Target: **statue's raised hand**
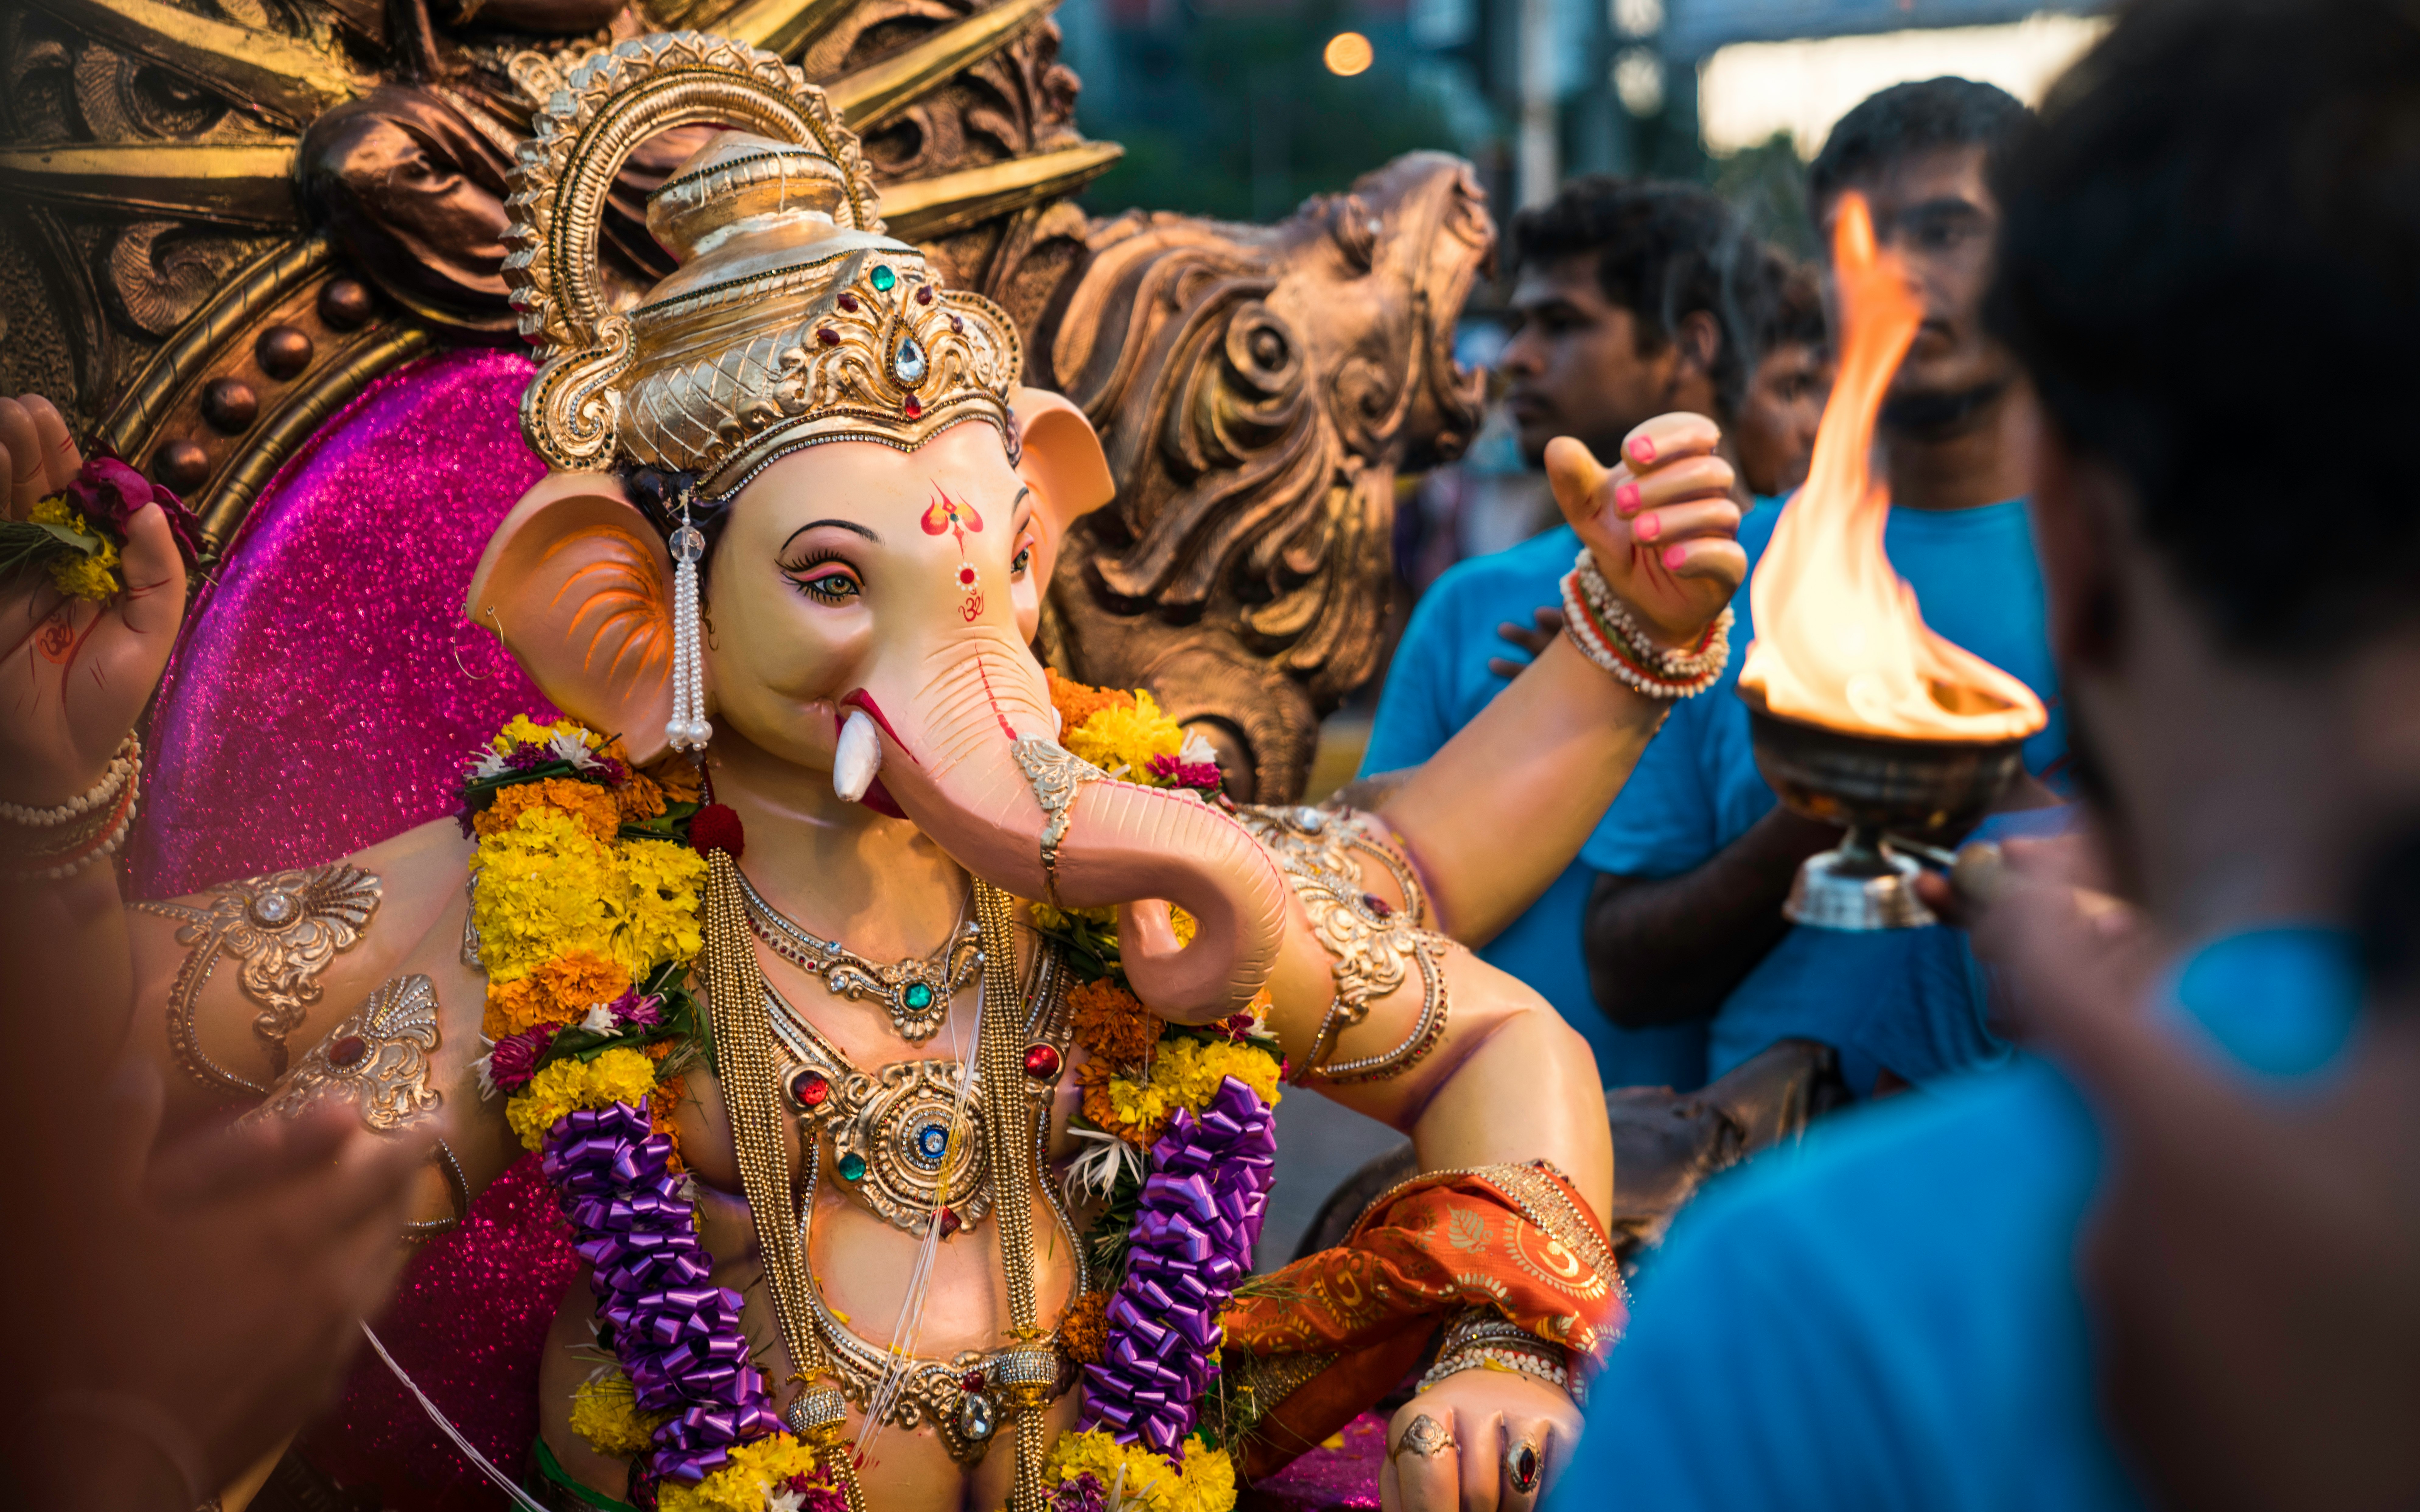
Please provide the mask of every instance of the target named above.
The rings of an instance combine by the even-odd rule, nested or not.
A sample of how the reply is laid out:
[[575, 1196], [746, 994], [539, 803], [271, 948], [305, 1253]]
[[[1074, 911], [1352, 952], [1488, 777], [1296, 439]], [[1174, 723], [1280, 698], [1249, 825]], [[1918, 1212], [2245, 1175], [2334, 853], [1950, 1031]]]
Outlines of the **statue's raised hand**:
[[[60, 804], [95, 784], [145, 705], [166, 665], [185, 607], [186, 571], [166, 517], [158, 506], [147, 504], [127, 517], [120, 572], [124, 589], [106, 604], [64, 595], [39, 568], [17, 573], [0, 587], [0, 799], [37, 807]], [[25, 519], [37, 502], [65, 490], [76, 479], [83, 461], [60, 414], [46, 399], [28, 394], [14, 400], [0, 398], [0, 469], [9, 484], [5, 505], [11, 519]]]
[[1608, 471], [1577, 440], [1562, 437], [1549, 443], [1544, 459], [1559, 506], [1591, 553], [1607, 584], [1668, 646], [1692, 645], [1730, 600], [1747, 574], [1746, 557], [1735, 539], [1742, 513], [1732, 496], [1735, 473], [1716, 451], [1721, 433], [1711, 419], [1680, 411], [1649, 420], [1624, 438], [1619, 464]]

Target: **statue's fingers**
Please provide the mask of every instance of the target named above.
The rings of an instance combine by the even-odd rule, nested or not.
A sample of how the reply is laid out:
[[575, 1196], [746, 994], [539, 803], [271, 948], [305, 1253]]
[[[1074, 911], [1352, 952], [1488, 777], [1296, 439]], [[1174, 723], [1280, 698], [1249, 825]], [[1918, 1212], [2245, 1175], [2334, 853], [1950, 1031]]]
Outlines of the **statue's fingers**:
[[1459, 1512], [1462, 1489], [1461, 1456], [1453, 1446], [1446, 1446], [1425, 1456], [1406, 1451], [1396, 1458], [1395, 1465], [1402, 1494], [1401, 1504], [1404, 1512]]
[[1676, 503], [1644, 513], [1632, 521], [1633, 535], [1644, 546], [1668, 545], [1698, 538], [1734, 538], [1742, 515], [1736, 503], [1726, 495]]
[[1714, 452], [1720, 442], [1720, 428], [1708, 417], [1692, 412], [1677, 411], [1652, 418], [1632, 430], [1622, 442], [1621, 458], [1638, 470], [1665, 466], [1676, 460]]
[[1747, 556], [1733, 537], [1726, 534], [1702, 536], [1662, 546], [1657, 563], [1676, 579], [1715, 580], [1733, 590], [1745, 579], [1748, 569]]
[[9, 519], [25, 519], [32, 505], [47, 495], [42, 486], [45, 476], [39, 433], [31, 411], [20, 401], [0, 396], [0, 452], [5, 452], [9, 466], [7, 507]]
[[[171, 641], [182, 619], [187, 587], [186, 570], [165, 515], [157, 504], [147, 505], [128, 519], [120, 572], [126, 588], [117, 607], [127, 628], [137, 636]], [[154, 647], [164, 668], [167, 646]]]
[[31, 416], [38, 439], [42, 473], [40, 498], [63, 492], [75, 479], [83, 463], [66, 421], [50, 400], [39, 394], [26, 394], [17, 401]]
[[1531, 1512], [1544, 1497], [1547, 1477], [1547, 1458], [1556, 1443], [1554, 1423], [1544, 1418], [1525, 1417], [1506, 1420], [1498, 1447], [1496, 1471], [1500, 1488], [1497, 1504], [1500, 1512]]
[[1499, 1512], [1504, 1417], [1500, 1412], [1482, 1417], [1471, 1412], [1456, 1413], [1457, 1451], [1462, 1512]]
[[1612, 496], [1616, 514], [1626, 519], [1675, 502], [1704, 497], [1730, 497], [1737, 478], [1730, 465], [1718, 455], [1701, 455], [1684, 457], [1668, 466], [1660, 466], [1617, 485]]

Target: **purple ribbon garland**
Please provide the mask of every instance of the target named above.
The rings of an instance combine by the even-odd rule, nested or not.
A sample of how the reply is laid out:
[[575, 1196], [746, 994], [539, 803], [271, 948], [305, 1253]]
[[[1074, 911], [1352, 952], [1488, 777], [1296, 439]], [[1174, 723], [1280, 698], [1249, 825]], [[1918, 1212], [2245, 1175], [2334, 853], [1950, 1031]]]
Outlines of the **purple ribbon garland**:
[[555, 1123], [544, 1141], [542, 1164], [574, 1231], [574, 1250], [590, 1268], [606, 1337], [631, 1382], [641, 1410], [674, 1414], [656, 1430], [650, 1468], [657, 1477], [695, 1484], [727, 1462], [730, 1446], [781, 1431], [759, 1371], [750, 1363], [738, 1291], [709, 1285], [713, 1260], [698, 1241], [690, 1207], [669, 1170], [671, 1140], [651, 1132], [644, 1103], [572, 1112]]
[[1248, 1273], [1272, 1180], [1276, 1145], [1271, 1110], [1249, 1085], [1229, 1075], [1198, 1117], [1180, 1108], [1154, 1147], [1132, 1227], [1126, 1271], [1106, 1313], [1109, 1339], [1103, 1362], [1086, 1366], [1080, 1427], [1109, 1427], [1121, 1444], [1140, 1443], [1181, 1465], [1182, 1445], [1195, 1426], [1198, 1401], [1214, 1373], [1221, 1317], [1237, 1283]]

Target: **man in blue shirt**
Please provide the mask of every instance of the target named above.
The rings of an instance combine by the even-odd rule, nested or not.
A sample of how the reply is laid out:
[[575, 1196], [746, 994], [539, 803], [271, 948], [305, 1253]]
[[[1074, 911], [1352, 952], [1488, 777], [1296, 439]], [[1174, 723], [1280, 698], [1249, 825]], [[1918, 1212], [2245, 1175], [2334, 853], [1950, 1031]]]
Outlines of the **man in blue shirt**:
[[[1584, 938], [1597, 1001], [1617, 1023], [1637, 1029], [1711, 1019], [1708, 1073], [1718, 1077], [1781, 1039], [1804, 1038], [1833, 1045], [1854, 1093], [1903, 1082], [1920, 1085], [1998, 1057], [2006, 1047], [1985, 1024], [1982, 980], [1961, 934], [1940, 928], [1858, 933], [1791, 927], [1780, 909], [1801, 862], [1838, 842], [1841, 831], [1781, 810], [1756, 768], [1735, 676], [1755, 629], [1745, 589], [1735, 598], [1734, 661], [1722, 685], [1669, 718], [1581, 857], [1604, 875], [1589, 905]], [[2024, 747], [2028, 771], [2056, 779], [2067, 744], [2043, 620], [2040, 577], [2024, 512], [2021, 438], [2027, 405], [2012, 357], [1982, 330], [1981, 310], [1998, 208], [1984, 177], [1989, 152], [2028, 117], [2019, 101], [1990, 85], [1944, 78], [1884, 90], [1842, 119], [1809, 170], [1812, 208], [1825, 224], [1845, 190], [1867, 195], [1879, 240], [1902, 258], [1920, 285], [1928, 317], [1885, 401], [1880, 434], [1894, 503], [1885, 545], [1934, 631], [2028, 683], [2052, 709], [2051, 722]], [[1754, 563], [1772, 534], [1778, 509], [1761, 509], [1743, 522], [1741, 543]], [[2032, 785], [2019, 801], [2048, 801]]]
[[[2006, 208], [1991, 319], [2031, 375], [2045, 418], [2030, 449], [2050, 622], [2102, 872], [2141, 909], [2141, 947], [2166, 959], [2148, 988], [2154, 1027], [2257, 1094], [2289, 1104], [2337, 1079], [2363, 985], [2343, 928], [2367, 852], [2413, 799], [2410, 710], [2420, 698], [2420, 524], [2404, 438], [2420, 394], [2420, 290], [2410, 275], [2420, 255], [2420, 16], [2388, 0], [2142, 0], [2052, 93], [2041, 124], [1994, 178]], [[2097, 1413], [2092, 1335], [2077, 1278], [2079, 1234], [2102, 1180], [2101, 1132], [2071, 1084], [2041, 1061], [2019, 1062], [1832, 1120], [1794, 1153], [1766, 1158], [1687, 1212], [1642, 1281], [1631, 1331], [1590, 1394], [1590, 1425], [1554, 1497], [1555, 1508], [2117, 1508], [2139, 1497]], [[2231, 1243], [2294, 1244], [2250, 1210]], [[2267, 1320], [2296, 1298], [2247, 1293], [2235, 1304]]]
[[[1654, 415], [1687, 409], [1729, 424], [1754, 362], [1742, 329], [1776, 272], [1722, 201], [1693, 186], [1585, 177], [1573, 180], [1552, 203], [1516, 215], [1509, 239], [1518, 275], [1512, 304], [1520, 324], [1501, 358], [1509, 408], [1532, 467], [1555, 436], [1574, 436], [1600, 456], [1616, 456], [1628, 432]], [[1565, 524], [1518, 547], [1449, 569], [1423, 595], [1395, 653], [1361, 769], [1369, 777], [1423, 764], [1500, 691], [1519, 667], [1502, 663], [1498, 626], [1559, 602], [1559, 580], [1571, 570], [1579, 541]], [[1592, 872], [1576, 862], [1480, 954], [1537, 990], [1590, 1041], [1606, 1084], [1695, 1087], [1703, 1079], [1702, 1031], [1697, 1025], [1628, 1032], [1611, 1024], [1592, 1005], [1577, 940]]]

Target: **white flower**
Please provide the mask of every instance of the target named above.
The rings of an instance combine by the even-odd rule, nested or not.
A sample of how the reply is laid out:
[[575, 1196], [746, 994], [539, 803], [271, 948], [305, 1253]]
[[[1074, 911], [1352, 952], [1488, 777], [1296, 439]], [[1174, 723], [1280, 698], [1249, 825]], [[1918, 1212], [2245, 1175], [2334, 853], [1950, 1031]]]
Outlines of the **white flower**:
[[597, 764], [582, 734], [575, 732], [557, 732], [550, 739], [549, 748], [556, 758], [568, 764], [576, 770], [585, 770]]
[[1199, 731], [1187, 729], [1178, 755], [1179, 762], [1193, 764], [1218, 764], [1218, 757], [1215, 748]]
[[1114, 1190], [1122, 1175], [1129, 1171], [1139, 1181], [1143, 1174], [1143, 1153], [1129, 1143], [1103, 1131], [1070, 1125], [1068, 1132], [1093, 1143], [1069, 1161], [1063, 1180], [1070, 1200], [1080, 1203], [1093, 1197], [1107, 1199]]
[[610, 1003], [597, 1003], [590, 1006], [580, 1026], [582, 1029], [604, 1034], [612, 1034], [617, 1031], [620, 1023]]
[[490, 749], [483, 749], [470, 770], [471, 779], [474, 780], [489, 779], [504, 775], [507, 769], [504, 758]]
[[[497, 1094], [499, 1089], [493, 1080], [491, 1072], [492, 1047], [489, 1054], [478, 1058], [473, 1063], [482, 1101], [491, 1101]], [[487, 1040], [482, 1036], [482, 1041], [492, 1046], [493, 1041]]]
[[796, 1490], [783, 1489], [769, 1491], [765, 1505], [768, 1512], [797, 1512], [803, 1501], [803, 1494]]

